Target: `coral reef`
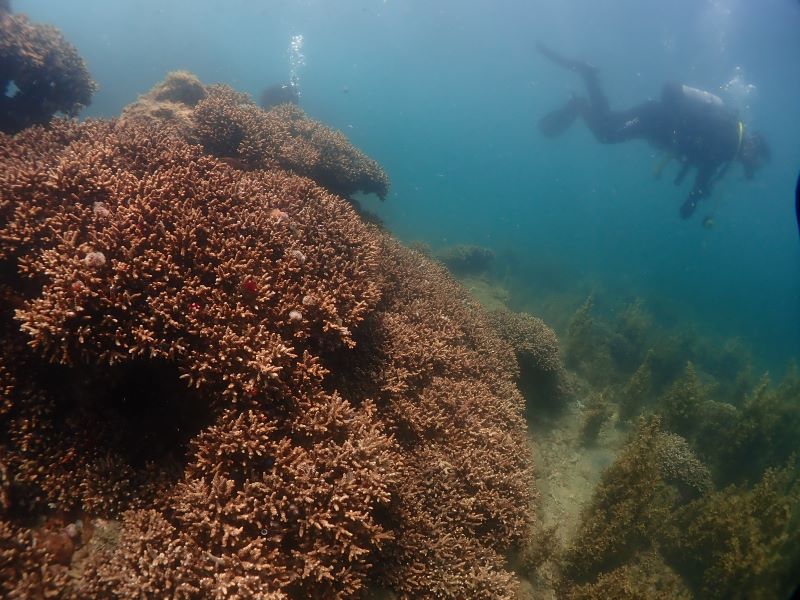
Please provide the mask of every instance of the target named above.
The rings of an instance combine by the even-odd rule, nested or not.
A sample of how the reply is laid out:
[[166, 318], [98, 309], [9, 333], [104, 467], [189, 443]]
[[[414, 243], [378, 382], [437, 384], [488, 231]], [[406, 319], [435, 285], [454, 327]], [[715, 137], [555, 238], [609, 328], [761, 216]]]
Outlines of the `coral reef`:
[[89, 104], [96, 87], [75, 48], [67, 42], [56, 28], [31, 22], [25, 15], [11, 13], [7, 2], [0, 10], [0, 93], [0, 132], [15, 133], [31, 125], [47, 123], [56, 113], [73, 116]]
[[458, 276], [462, 276], [472, 274], [481, 274], [486, 272], [490, 269], [495, 257], [495, 253], [490, 249], [479, 246], [463, 244], [451, 245], [435, 251], [433, 257], [445, 264], [452, 273]]
[[66, 566], [58, 563], [53, 548], [42, 535], [31, 529], [16, 527], [0, 518], [0, 595], [5, 598], [55, 598], [66, 588], [69, 578]]
[[382, 263], [391, 266], [384, 274], [384, 293], [379, 310], [356, 333], [356, 347], [341, 350], [339, 360], [346, 360], [352, 367], [332, 369], [332, 375], [349, 397], [374, 397], [378, 406], [383, 406], [406, 462], [392, 508], [396, 520], [403, 523], [388, 552], [386, 583], [408, 598], [514, 598], [514, 576], [504, 568], [504, 553], [522, 543], [529, 527], [532, 496], [532, 475], [522, 416], [523, 400], [512, 381], [517, 376], [513, 350], [497, 338], [479, 306], [442, 268], [385, 237], [381, 252]]
[[530, 314], [498, 310], [489, 313], [489, 318], [491, 323], [501, 337], [511, 345], [515, 353], [521, 369], [544, 373], [556, 373], [563, 372], [563, 366], [560, 356], [558, 339], [554, 331], [540, 319]]
[[[3, 545], [2, 572], [11, 574], [7, 589], [59, 589], [58, 596], [87, 598], [190, 597], [306, 598], [359, 597], [369, 585], [384, 585], [409, 598], [512, 598], [518, 582], [506, 565], [506, 554], [521, 543], [531, 523], [532, 473], [513, 350], [497, 337], [482, 311], [442, 268], [360, 222], [350, 206], [309, 180], [277, 169], [245, 171], [211, 156], [151, 122], [54, 122], [48, 130], [35, 127], [3, 140], [0, 156], [0, 328], [3, 344], [0, 428]], [[72, 550], [34, 556], [32, 521], [57, 514], [85, 525]], [[63, 563], [72, 570], [68, 584], [60, 580]], [[55, 545], [67, 524], [51, 536]]]
[[208, 152], [243, 170], [282, 168], [310, 178], [334, 193], [346, 197], [358, 191], [375, 194], [384, 199], [388, 191], [388, 178], [379, 165], [350, 144], [343, 134], [307, 117], [299, 107], [290, 103], [279, 105], [267, 111], [260, 108], [245, 94], [239, 93], [224, 85], [203, 86], [191, 73], [180, 72], [168, 74], [167, 79], [124, 109], [122, 117], [125, 121], [152, 121], [173, 126], [186, 141], [202, 144]]

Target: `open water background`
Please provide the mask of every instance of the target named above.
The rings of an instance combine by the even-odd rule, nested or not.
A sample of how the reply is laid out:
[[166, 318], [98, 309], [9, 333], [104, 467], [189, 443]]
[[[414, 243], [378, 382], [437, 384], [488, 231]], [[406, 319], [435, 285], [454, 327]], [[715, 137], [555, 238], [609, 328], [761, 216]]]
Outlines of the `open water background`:
[[[206, 83], [224, 82], [256, 96], [265, 85], [289, 80], [289, 45], [293, 36], [302, 35], [305, 64], [299, 71], [303, 107], [309, 115], [344, 131], [354, 144], [381, 163], [393, 181], [388, 201], [365, 200], [401, 239], [426, 241], [435, 247], [455, 243], [473, 243], [493, 248], [530, 300], [550, 294], [593, 289], [611, 306], [641, 296], [658, 319], [671, 326], [694, 328], [709, 336], [739, 337], [752, 349], [760, 365], [778, 375], [791, 357], [800, 356], [800, 244], [794, 219], [793, 192], [800, 160], [800, 3], [793, 0], [603, 0], [281, 0], [15, 0], [14, 10], [59, 27], [84, 58], [100, 89], [86, 115], [110, 117], [174, 69], [192, 70]], [[536, 40], [598, 65], [613, 107], [623, 107], [658, 95], [663, 81], [676, 80], [714, 92], [740, 107], [749, 126], [767, 135], [774, 160], [750, 183], [735, 165], [692, 221], [681, 223], [677, 211], [692, 181], [676, 189], [671, 182], [675, 167], [668, 168], [659, 182], [652, 175], [659, 156], [642, 142], [603, 147], [579, 123], [556, 141], [541, 138], [535, 122], [581, 87], [576, 77], [551, 65], [535, 53]], [[700, 219], [713, 211], [715, 227], [701, 228]], [[738, 75], [740, 84], [721, 89]]]

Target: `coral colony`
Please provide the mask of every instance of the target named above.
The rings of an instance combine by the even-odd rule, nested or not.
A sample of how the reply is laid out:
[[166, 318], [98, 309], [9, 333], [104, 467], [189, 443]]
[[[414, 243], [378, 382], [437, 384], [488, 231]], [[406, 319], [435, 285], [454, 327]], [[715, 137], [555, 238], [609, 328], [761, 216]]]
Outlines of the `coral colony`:
[[[591, 296], [566, 325], [563, 352], [553, 329], [533, 315], [482, 308], [450, 274], [486, 279], [496, 256], [488, 249], [463, 246], [438, 251], [440, 261], [405, 247], [356, 211], [355, 191], [385, 197], [390, 183], [382, 168], [337, 132], [309, 118], [292, 102], [264, 109], [225, 85], [205, 85], [189, 72], [174, 72], [111, 120], [70, 121], [96, 89], [76, 51], [52, 28], [33, 24], [0, 1], [0, 73], [6, 94], [0, 100], [0, 592], [2, 598], [121, 599], [298, 599], [359, 598], [504, 599], [550, 597], [562, 599], [775, 598], [787, 592], [800, 552], [796, 525], [800, 499], [794, 443], [800, 433], [800, 377], [792, 370], [778, 387], [752, 381], [741, 354], [712, 352], [679, 338], [653, 334], [645, 309], [633, 302], [613, 324], [596, 319]], [[571, 524], [546, 522], [553, 491], [538, 496], [534, 486], [549, 486], [563, 476], [539, 436], [581, 453], [607, 440], [612, 429], [620, 441]], [[302, 66], [302, 37], [292, 40], [293, 67]], [[547, 432], [565, 414], [576, 427]], [[542, 465], [533, 470], [534, 442]], [[716, 381], [703, 370], [727, 374]]]
[[124, 598], [356, 598], [368, 588], [388, 587], [407, 597], [513, 597], [516, 579], [504, 556], [526, 536], [531, 518], [532, 474], [513, 353], [492, 331], [480, 309], [441, 268], [361, 221], [343, 196], [359, 190], [385, 196], [389, 182], [378, 165], [350, 145], [342, 135], [306, 118], [295, 106], [262, 111], [245, 96], [181, 72], [126, 109], [121, 120], [74, 122], [61, 120], [0, 134], [0, 259], [2, 263], [2, 401], [0, 405], [0, 588], [5, 597]]

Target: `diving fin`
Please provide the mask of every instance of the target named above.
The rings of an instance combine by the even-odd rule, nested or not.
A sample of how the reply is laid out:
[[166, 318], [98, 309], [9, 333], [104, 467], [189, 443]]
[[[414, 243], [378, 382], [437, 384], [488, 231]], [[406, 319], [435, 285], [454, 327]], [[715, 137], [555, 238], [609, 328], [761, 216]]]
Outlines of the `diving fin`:
[[587, 75], [596, 74], [598, 69], [594, 65], [578, 60], [566, 58], [541, 42], [536, 42], [536, 48], [541, 54], [556, 65], [571, 71]]
[[538, 123], [539, 130], [545, 137], [552, 138], [562, 134], [569, 128], [580, 113], [580, 107], [579, 102], [576, 98], [572, 98], [566, 105], [549, 113], [540, 119]]

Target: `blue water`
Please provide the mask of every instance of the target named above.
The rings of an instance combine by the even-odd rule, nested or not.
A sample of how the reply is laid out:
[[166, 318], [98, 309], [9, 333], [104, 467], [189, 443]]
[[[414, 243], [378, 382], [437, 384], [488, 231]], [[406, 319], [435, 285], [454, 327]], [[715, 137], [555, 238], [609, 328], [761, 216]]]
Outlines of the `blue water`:
[[[534, 294], [548, 295], [553, 285], [602, 290], [607, 299], [639, 296], [683, 323], [721, 337], [742, 337], [764, 366], [780, 372], [790, 358], [800, 356], [800, 243], [794, 218], [793, 191], [800, 160], [800, 3], [793, 0], [562, 1], [348, 0], [114, 0], [16, 0], [15, 10], [59, 27], [80, 52], [101, 87], [86, 115], [111, 117], [173, 69], [188, 69], [207, 82], [223, 82], [256, 95], [266, 84], [289, 80], [287, 48], [292, 35], [303, 35], [306, 64], [300, 73], [303, 108], [312, 116], [344, 131], [351, 141], [383, 165], [393, 182], [387, 202], [366, 201], [402, 240], [425, 240], [435, 246], [461, 242], [481, 244], [514, 259], [516, 277]], [[691, 175], [679, 189], [673, 186], [674, 165], [659, 182], [652, 177], [659, 155], [641, 141], [611, 147], [597, 144], [580, 122], [558, 140], [542, 139], [535, 126], [538, 119], [580, 88], [580, 81], [535, 54], [536, 39], [599, 66], [612, 106], [621, 108], [658, 95], [663, 81], [675, 80], [716, 92], [738, 72], [758, 90], [747, 97], [748, 126], [766, 134], [774, 159], [753, 181], [745, 181], [736, 165], [691, 222], [682, 222], [676, 213], [691, 184]], [[702, 229], [699, 219], [713, 209], [715, 228]]]

